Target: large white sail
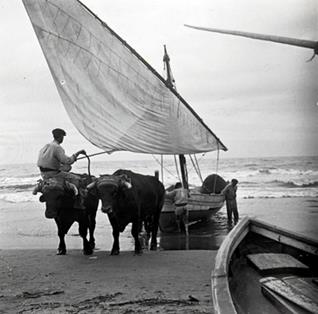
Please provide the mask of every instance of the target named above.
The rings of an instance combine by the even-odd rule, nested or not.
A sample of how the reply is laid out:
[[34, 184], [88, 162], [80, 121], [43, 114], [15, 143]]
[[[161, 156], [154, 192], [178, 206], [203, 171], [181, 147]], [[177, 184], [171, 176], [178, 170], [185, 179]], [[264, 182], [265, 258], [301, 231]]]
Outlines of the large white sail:
[[177, 92], [167, 86], [165, 80], [125, 42], [103, 22], [78, 0], [22, 0], [25, 6], [47, 61], [62, 101], [73, 123], [80, 133], [93, 144], [107, 152], [122, 151], [157, 154], [188, 154], [211, 151], [219, 149], [227, 150], [223, 144]]

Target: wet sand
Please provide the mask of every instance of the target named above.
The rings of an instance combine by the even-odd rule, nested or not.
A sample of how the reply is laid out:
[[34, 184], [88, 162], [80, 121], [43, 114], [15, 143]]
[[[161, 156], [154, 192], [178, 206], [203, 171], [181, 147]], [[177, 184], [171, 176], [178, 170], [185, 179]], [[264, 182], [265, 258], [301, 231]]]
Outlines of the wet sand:
[[54, 250], [1, 250], [0, 265], [0, 313], [213, 313], [210, 289], [210, 272], [216, 251], [147, 251], [141, 256], [136, 256], [131, 252], [123, 252], [118, 256], [109, 256], [109, 252], [100, 251], [89, 257], [83, 256], [80, 250], [71, 250], [67, 256], [56, 256]]
[[313, 239], [318, 240], [318, 198], [300, 198], [282, 198], [274, 199], [276, 198], [262, 199], [247, 199], [239, 201], [239, 209], [241, 216], [246, 216], [255, 217], [271, 224], [277, 226]]
[[[111, 230], [106, 217], [99, 212], [97, 219], [96, 238], [97, 249], [92, 256], [83, 256], [81, 250], [82, 241], [77, 235], [77, 226], [73, 226], [70, 233], [66, 238], [68, 252], [67, 256], [55, 256], [58, 241], [54, 221], [45, 219], [42, 204], [35, 203], [9, 204], [0, 204], [0, 313], [213, 313], [211, 294], [210, 274], [213, 267], [216, 250], [230, 229], [226, 220], [225, 209], [221, 210], [205, 227], [199, 225], [191, 227], [188, 247], [192, 250], [185, 250], [185, 236], [181, 235], [160, 236], [160, 249], [156, 251], [145, 251], [142, 256], [133, 255], [133, 243], [130, 233], [130, 227], [121, 235], [120, 240], [122, 252], [119, 256], [109, 256], [112, 241]], [[293, 198], [295, 199], [263, 199], [239, 200], [239, 209], [241, 216], [250, 215], [304, 235], [317, 239], [318, 207], [318, 199]]]
[[[0, 249], [56, 249], [58, 244], [57, 231], [54, 220], [44, 218], [44, 204], [38, 202], [14, 203], [0, 202]], [[318, 239], [318, 198], [280, 198], [278, 199], [270, 198], [268, 199], [239, 199], [238, 204], [240, 216], [252, 216], [278, 226], [306, 236]], [[200, 224], [191, 226], [189, 244], [191, 249], [217, 249], [231, 228], [227, 222], [225, 207], [223, 207], [211, 220], [208, 225], [201, 226]], [[111, 249], [112, 241], [111, 228], [107, 216], [98, 209], [95, 234], [97, 248], [107, 251]], [[176, 235], [166, 235], [159, 240], [161, 248], [176, 250], [185, 249], [184, 237]], [[66, 244], [69, 249], [81, 249], [82, 243], [78, 235], [78, 225], [74, 224], [66, 237]], [[130, 232], [130, 226], [127, 226], [125, 230], [120, 237], [120, 241], [121, 249], [131, 251], [134, 247], [134, 242]]]

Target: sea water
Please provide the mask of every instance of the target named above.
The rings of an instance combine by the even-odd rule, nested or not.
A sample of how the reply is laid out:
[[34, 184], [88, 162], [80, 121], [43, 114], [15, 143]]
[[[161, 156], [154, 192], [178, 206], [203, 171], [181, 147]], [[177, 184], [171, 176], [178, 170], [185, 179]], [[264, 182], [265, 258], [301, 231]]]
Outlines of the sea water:
[[[316, 157], [286, 157], [222, 159], [216, 167], [216, 161], [212, 159], [204, 159], [198, 160], [200, 167], [200, 172], [198, 173], [192, 163], [188, 159], [188, 173], [190, 186], [201, 186], [202, 182], [200, 177], [204, 180], [208, 175], [216, 172], [227, 181], [236, 178], [239, 182], [239, 189], [238, 198], [275, 198], [298, 197], [318, 197], [318, 156]], [[35, 164], [17, 164], [13, 165], [0, 165], [0, 200], [7, 202], [17, 203], [22, 202], [37, 202], [39, 197], [32, 195], [32, 190], [40, 176], [39, 171]], [[95, 176], [102, 174], [111, 174], [118, 169], [128, 169], [141, 174], [153, 175], [158, 169], [160, 177], [166, 187], [180, 180], [173, 159], [163, 160], [163, 170], [162, 172], [158, 157], [153, 159], [146, 160], [118, 161], [105, 161], [91, 162], [90, 173]], [[88, 173], [88, 167], [86, 159], [83, 159], [74, 165], [72, 171], [76, 173]]]
[[[202, 180], [212, 173], [217, 173], [227, 181], [235, 178], [239, 180], [238, 191], [238, 203], [244, 199], [250, 199], [254, 201], [266, 203], [266, 199], [284, 199], [289, 202], [296, 198], [305, 198], [318, 199], [318, 157], [279, 157], [222, 159], [217, 163], [215, 159], [199, 156], [197, 160], [201, 171], [196, 170], [196, 160], [187, 159], [189, 181], [191, 186], [201, 186]], [[0, 217], [7, 217], [3, 211], [9, 208], [16, 208], [23, 204], [39, 203], [38, 196], [32, 195], [32, 189], [40, 178], [39, 171], [35, 164], [17, 164], [15, 165], [0, 165]], [[88, 169], [88, 159], [82, 159], [74, 164], [72, 171], [76, 173], [90, 173], [95, 176], [102, 174], [111, 174], [118, 169], [128, 169], [141, 174], [153, 175], [155, 171], [159, 171], [160, 178], [167, 187], [180, 180], [175, 164], [174, 158], [164, 158], [161, 165], [159, 156], [152, 159], [140, 160], [96, 161], [92, 158]], [[199, 225], [191, 229], [190, 236], [187, 243], [183, 235], [171, 235], [161, 236], [160, 244], [163, 249], [207, 248], [212, 249], [218, 247], [231, 228], [228, 224], [224, 208], [214, 216], [209, 223], [203, 226]], [[27, 237], [42, 238], [47, 240], [51, 237], [56, 243], [56, 230], [53, 222], [44, 218], [36, 227], [30, 222], [23, 227], [23, 220], [28, 218], [17, 210], [16, 220], [18, 227], [7, 226], [2, 222], [2, 233], [13, 236], [18, 233], [21, 242]], [[107, 230], [108, 248], [111, 244], [111, 229], [106, 217], [99, 212], [97, 218], [96, 234], [101, 234], [104, 242]], [[276, 215], [277, 209], [270, 208], [261, 213], [263, 217], [282, 222], [288, 217], [292, 226], [293, 215], [299, 215], [299, 213], [292, 213]], [[133, 249], [133, 240], [130, 234], [130, 228], [126, 228], [121, 237], [122, 249]], [[302, 211], [300, 221], [311, 220], [312, 212]], [[77, 231], [71, 231], [71, 234], [76, 235]]]

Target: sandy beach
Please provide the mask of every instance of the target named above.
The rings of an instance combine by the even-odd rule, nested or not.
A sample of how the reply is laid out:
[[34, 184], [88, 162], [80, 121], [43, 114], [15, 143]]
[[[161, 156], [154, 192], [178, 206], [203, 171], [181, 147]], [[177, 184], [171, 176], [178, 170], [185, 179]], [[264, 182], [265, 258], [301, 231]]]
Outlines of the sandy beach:
[[2, 250], [0, 262], [1, 267], [0, 276], [1, 283], [0, 304], [0, 313], [167, 313], [209, 313], [213, 311], [212, 307], [210, 289], [210, 274], [211, 264], [214, 258], [216, 251], [168, 251], [146, 252], [141, 256], [134, 256], [132, 252], [123, 252], [118, 256], [109, 256], [109, 252], [97, 252], [91, 257], [83, 256], [80, 250], [71, 250], [67, 256], [56, 256], [54, 250]]
[[[110, 256], [111, 240], [111, 231], [106, 218], [99, 213], [97, 217], [96, 239], [97, 249], [92, 256], [83, 256], [81, 250], [81, 239], [75, 234], [78, 226], [74, 225], [66, 239], [68, 254], [64, 256], [56, 256], [55, 251], [57, 244], [56, 228], [54, 222], [44, 218], [42, 204], [35, 203], [11, 204], [1, 204], [0, 219], [0, 313], [213, 313], [211, 294], [210, 274], [213, 267], [216, 250], [170, 250], [144, 251], [143, 256], [134, 256], [133, 245], [129, 226], [121, 238], [122, 253], [118, 256]], [[251, 215], [270, 222], [317, 239], [318, 200], [305, 198], [290, 198], [285, 199], [249, 199], [239, 200], [240, 216]], [[225, 216], [224, 207], [221, 211], [221, 217]]]
[[[23, 0], [19, 1], [2, 1], [0, 9], [1, 39], [4, 49], [0, 49], [0, 101], [1, 105], [0, 130], [0, 314], [51, 313], [194, 314], [214, 313], [211, 291], [211, 275], [219, 247], [234, 226], [228, 222], [225, 206], [206, 222], [194, 222], [189, 229], [189, 235], [158, 233], [157, 251], [144, 250], [143, 254], [135, 255], [130, 223], [120, 237], [120, 256], [110, 256], [113, 241], [112, 230], [107, 216], [98, 210], [96, 219], [95, 240], [96, 246], [92, 256], [83, 255], [77, 223], [73, 224], [65, 238], [67, 254], [62, 256], [55, 255], [59, 242], [55, 220], [45, 218], [45, 207], [32, 192], [43, 173], [54, 176], [52, 171], [72, 166], [71, 172], [99, 177], [123, 168], [148, 176], [157, 172], [165, 188], [180, 182], [189, 189], [200, 188], [211, 174], [218, 174], [228, 183], [234, 178], [239, 182], [237, 198], [240, 218], [249, 216], [318, 241], [318, 160], [317, 61], [304, 62], [317, 55], [317, 1], [290, 1], [288, 7], [281, 1], [197, 1], [117, 1], [110, 4], [105, 1], [65, 1]], [[211, 32], [213, 27], [257, 34], [249, 37], [266, 41], [244, 39]], [[141, 199], [147, 203], [152, 194], [140, 193], [139, 188], [146, 191], [147, 180], [141, 180], [131, 191], [137, 202]], [[118, 193], [121, 185], [116, 183], [118, 188], [112, 195], [120, 205], [124, 192]], [[201, 27], [209, 28], [209, 34], [200, 31]], [[138, 207], [138, 214], [147, 209]], [[153, 193], [159, 190], [149, 185]]]

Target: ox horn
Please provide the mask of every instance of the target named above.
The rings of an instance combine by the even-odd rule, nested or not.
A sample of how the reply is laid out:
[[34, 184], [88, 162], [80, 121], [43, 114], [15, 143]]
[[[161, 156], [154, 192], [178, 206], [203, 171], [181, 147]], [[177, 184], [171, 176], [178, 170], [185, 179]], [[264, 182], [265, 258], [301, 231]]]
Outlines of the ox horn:
[[132, 187], [131, 179], [125, 174], [121, 175], [121, 181], [124, 186], [126, 186], [127, 189], [131, 189]]
[[68, 182], [67, 181], [66, 186], [73, 191], [75, 196], [76, 196], [80, 193], [79, 192], [75, 184]]
[[130, 182], [126, 181], [125, 180], [124, 185], [128, 188], [126, 189], [131, 189], [132, 188], [132, 184]]
[[91, 183], [87, 185], [87, 189], [89, 190], [95, 187], [96, 183], [96, 180]]

